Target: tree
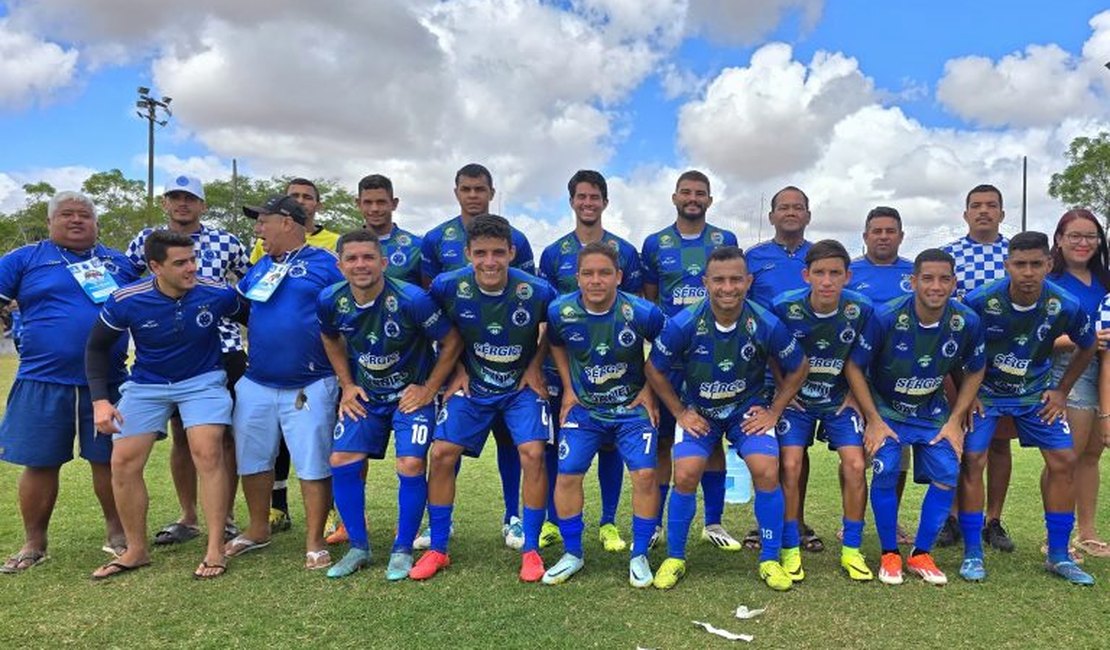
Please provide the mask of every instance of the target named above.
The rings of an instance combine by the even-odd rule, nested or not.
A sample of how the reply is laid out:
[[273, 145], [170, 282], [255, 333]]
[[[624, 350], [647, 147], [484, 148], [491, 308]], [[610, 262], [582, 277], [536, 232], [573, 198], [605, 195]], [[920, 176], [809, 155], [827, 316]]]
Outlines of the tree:
[[8, 251], [39, 240], [44, 239], [49, 235], [46, 222], [48, 203], [50, 199], [56, 192], [55, 188], [45, 181], [31, 184], [24, 184], [22, 188], [26, 196], [24, 207], [8, 215], [3, 215], [0, 219], [0, 252]]
[[1070, 144], [1065, 155], [1069, 164], [1063, 171], [1052, 175], [1048, 190], [1049, 195], [1069, 205], [1086, 207], [1110, 222], [1110, 132], [1103, 131], [1093, 138], [1083, 136], [1075, 138]]
[[[234, 187], [230, 179], [220, 179], [204, 184], [207, 207], [204, 221], [228, 230], [249, 245], [254, 239], [254, 221], [244, 216], [242, 209], [244, 205], [261, 205], [272, 195], [285, 193], [286, 186], [293, 176], [273, 177], [267, 179], [238, 176]], [[364, 220], [356, 206], [354, 195], [340, 186], [334, 179], [312, 179], [320, 193], [320, 203], [317, 214], [317, 223], [339, 233], [363, 227]]]
[[81, 189], [93, 202], [97, 207], [99, 227], [99, 239], [104, 245], [123, 250], [139, 231], [162, 220], [161, 211], [158, 206], [148, 207], [146, 201], [146, 185], [142, 180], [127, 179], [119, 169], [113, 169], [108, 171], [94, 173], [82, 183]]

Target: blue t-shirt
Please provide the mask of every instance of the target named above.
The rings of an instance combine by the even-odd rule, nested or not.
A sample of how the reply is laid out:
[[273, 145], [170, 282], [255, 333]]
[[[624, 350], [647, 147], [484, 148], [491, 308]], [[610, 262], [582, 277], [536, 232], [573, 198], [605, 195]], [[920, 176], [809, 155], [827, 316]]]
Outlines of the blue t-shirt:
[[505, 394], [515, 390], [525, 370], [537, 353], [540, 324], [546, 321], [548, 304], [555, 298], [555, 291], [546, 281], [515, 268], [508, 269], [508, 284], [496, 295], [489, 295], [478, 288], [473, 267], [468, 267], [436, 276], [429, 289], [431, 296], [458, 328], [464, 344], [462, 361], [469, 375], [470, 390], [477, 395], [488, 396]]
[[[421, 244], [421, 272], [424, 278], [433, 279], [440, 274], [462, 268], [470, 265], [465, 255], [466, 229], [459, 215], [426, 232]], [[515, 248], [515, 256], [510, 265], [529, 273], [535, 272], [533, 252], [527, 239], [523, 233], [512, 227], [512, 243]]]
[[[562, 295], [578, 290], [577, 275], [576, 277], [578, 255], [583, 246], [576, 234], [572, 231], [545, 248], [542, 253], [537, 275], [546, 280]], [[643, 280], [641, 261], [639, 253], [629, 242], [604, 230], [601, 240], [617, 251], [621, 270], [623, 274], [619, 289], [626, 292], [636, 294], [642, 290]]]
[[925, 428], [937, 428], [947, 420], [951, 411], [943, 390], [944, 377], [958, 368], [971, 374], [985, 367], [983, 333], [978, 315], [973, 310], [953, 299], [949, 299], [940, 320], [931, 326], [921, 325], [916, 314], [914, 296], [910, 295], [878, 306], [860, 334], [851, 355], [851, 361], [867, 372], [872, 395], [882, 416], [886, 419]]
[[775, 298], [772, 311], [801, 344], [810, 362], [809, 373], [796, 398], [807, 412], [823, 415], [834, 413], [842, 404], [849, 391], [843, 368], [848, 359], [856, 340], [873, 313], [873, 304], [865, 295], [851, 291], [843, 290], [837, 309], [829, 314], [815, 314], [810, 302], [811, 288], [788, 291]]
[[845, 287], [867, 297], [875, 304], [885, 303], [913, 292], [910, 280], [913, 271], [913, 262], [899, 256], [893, 263], [886, 265], [877, 265], [865, 256], [853, 260], [849, 268], [852, 274], [851, 282]]
[[776, 296], [786, 291], [803, 288], [807, 286], [802, 276], [802, 271], [805, 267], [805, 257], [811, 245], [806, 239], [792, 251], [787, 251], [785, 247], [772, 239], [749, 248], [745, 254], [749, 273], [754, 277], [747, 297], [766, 309], [770, 309]]
[[[98, 258], [120, 287], [139, 279], [132, 264], [123, 253], [99, 244], [84, 255], [65, 249], [48, 240], [16, 249], [0, 258], [0, 300], [18, 300], [23, 321], [20, 362], [16, 378], [59, 384], [83, 386], [87, 384], [84, 360], [86, 340], [100, 312], [100, 306], [91, 300], [67, 268], [68, 264]], [[107, 378], [109, 383], [121, 383], [126, 377], [125, 361], [129, 339], [125, 335], [111, 349], [111, 369]]]
[[737, 239], [733, 233], [707, 223], [699, 235], [690, 237], [681, 235], [674, 223], [646, 238], [642, 248], [643, 284], [658, 286], [658, 303], [665, 315], [670, 316], [705, 297], [706, 293], [703, 278], [709, 254], [717, 247], [728, 245], [737, 246]]
[[644, 371], [644, 342], [656, 339], [663, 328], [666, 318], [658, 306], [634, 295], [619, 291], [612, 307], [604, 314], [594, 314], [587, 311], [581, 300], [580, 291], [558, 297], [548, 308], [548, 336], [552, 345], [565, 348], [569, 359], [572, 387], [579, 401], [593, 416], [605, 421], [645, 417], [644, 408], [629, 411], [628, 407], [646, 383]]
[[726, 330], [717, 323], [708, 299], [704, 299], [669, 318], [661, 333], [654, 343], [649, 358], [654, 367], [664, 373], [676, 364], [684, 368], [682, 398], [684, 404], [693, 406], [704, 416], [720, 420], [745, 411], [761, 399], [765, 387], [766, 369], [771, 358], [775, 359], [785, 374], [797, 370], [806, 358], [801, 347], [781, 321], [772, 314], [750, 301], [745, 302], [736, 322]]
[[1056, 338], [1065, 333], [1080, 349], [1094, 345], [1095, 335], [1091, 318], [1075, 297], [1051, 281], [1045, 281], [1041, 296], [1035, 304], [1027, 308], [1015, 306], [1009, 296], [1010, 281], [1008, 277], [972, 291], [964, 297], [964, 302], [976, 312], [982, 321], [986, 345], [987, 370], [979, 396], [984, 405], [1005, 407], [1037, 404], [1044, 390], [1052, 388], [1052, 350]]
[[1092, 323], [1096, 323], [1099, 317], [1101, 304], [1107, 294], [1107, 290], [1096, 277], [1092, 277], [1091, 285], [1084, 284], [1079, 278], [1066, 271], [1060, 274], [1050, 274], [1047, 278], [1076, 298], [1079, 302], [1084, 312], [1091, 317]]
[[322, 291], [317, 300], [317, 315], [322, 333], [333, 336], [344, 335], [352, 375], [357, 384], [363, 388], [373, 402], [384, 404], [398, 402], [404, 389], [411, 384], [421, 384], [425, 382], [434, 364], [432, 342], [443, 339], [450, 331], [451, 323], [426, 292], [418, 286], [387, 277], [381, 293], [370, 304], [362, 305], [357, 303], [347, 282], [336, 284]]
[[157, 289], [154, 277], [148, 277], [114, 292], [103, 305], [100, 316], [105, 325], [117, 331], [129, 331], [135, 342], [135, 360], [131, 369], [131, 380], [140, 384], [163, 384], [181, 381], [222, 368], [221, 336], [218, 326], [222, 319], [236, 314], [241, 306], [234, 290], [225, 283], [198, 278], [196, 286], [175, 300]]
[[[324, 289], [345, 279], [337, 268], [336, 254], [327, 250], [306, 245], [285, 255], [279, 260], [290, 265], [289, 270], [267, 301], [252, 301], [248, 327], [248, 365], [246, 376], [254, 382], [273, 388], [301, 388], [333, 373], [323, 348], [316, 312], [317, 297]], [[266, 255], [258, 262], [236, 286], [244, 297], [253, 285], [272, 268], [275, 262], [272, 256]]]
[[421, 254], [422, 238], [395, 225], [388, 236], [380, 239], [382, 250], [388, 262], [385, 272], [387, 276], [417, 285], [421, 285]]

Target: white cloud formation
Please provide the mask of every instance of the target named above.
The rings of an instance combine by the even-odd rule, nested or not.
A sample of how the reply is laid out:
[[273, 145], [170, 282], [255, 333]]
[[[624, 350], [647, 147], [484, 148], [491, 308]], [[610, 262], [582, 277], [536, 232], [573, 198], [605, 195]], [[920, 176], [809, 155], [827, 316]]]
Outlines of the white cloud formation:
[[22, 185], [30, 183], [47, 182], [57, 190], [72, 190], [79, 191], [83, 181], [98, 170], [82, 166], [64, 166], [66, 167], [28, 169], [16, 172], [0, 172], [0, 212], [9, 213], [24, 207], [26, 198]]
[[824, 0], [690, 0], [688, 17], [691, 32], [700, 32], [712, 40], [727, 43], [752, 44], [772, 30], [789, 12], [800, 12], [802, 30], [807, 31], [813, 28], [820, 19], [824, 5]]
[[43, 40], [15, 28], [9, 20], [0, 18], [0, 109], [20, 109], [36, 103], [46, 102], [58, 91], [73, 82], [78, 56], [77, 50], [63, 48], [55, 43]]

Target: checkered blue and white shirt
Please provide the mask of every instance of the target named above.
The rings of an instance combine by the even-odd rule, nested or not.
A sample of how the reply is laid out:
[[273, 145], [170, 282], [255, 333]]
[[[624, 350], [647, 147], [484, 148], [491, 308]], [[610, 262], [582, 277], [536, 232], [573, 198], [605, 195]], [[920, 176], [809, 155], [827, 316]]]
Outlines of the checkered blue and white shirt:
[[[200, 230], [190, 235], [195, 242], [197, 261], [197, 276], [211, 280], [224, 281], [233, 285], [246, 273], [250, 266], [248, 251], [237, 237], [220, 228], [211, 228], [201, 224]], [[243, 345], [239, 325], [227, 319], [222, 319], [219, 325], [221, 341], [221, 351], [225, 353], [243, 349]], [[133, 239], [126, 249], [126, 254], [140, 274], [148, 271], [144, 253], [145, 240], [155, 228], [145, 228]]]
[[982, 244], [966, 236], [943, 246], [942, 249], [952, 255], [955, 260], [956, 288], [956, 297], [961, 298], [967, 293], [983, 285], [1004, 278], [1006, 274], [1004, 263], [1007, 256], [1009, 240], [1001, 235], [991, 244]]

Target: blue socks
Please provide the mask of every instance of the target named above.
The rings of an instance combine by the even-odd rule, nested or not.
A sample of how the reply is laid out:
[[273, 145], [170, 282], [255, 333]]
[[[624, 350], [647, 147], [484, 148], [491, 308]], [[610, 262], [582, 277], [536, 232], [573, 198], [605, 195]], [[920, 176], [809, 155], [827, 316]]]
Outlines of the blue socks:
[[565, 552], [575, 556], [579, 558], [583, 557], [582, 541], [584, 526], [582, 511], [570, 517], [558, 519], [558, 524], [563, 540]]
[[545, 470], [547, 474], [548, 484], [546, 514], [547, 512], [547, 520], [557, 524], [559, 519], [556, 510], [554, 497], [558, 471], [558, 445], [547, 445], [545, 449]]
[[957, 513], [959, 525], [963, 538], [964, 550], [964, 559], [974, 558], [983, 559], [982, 532], [985, 517], [983, 511], [971, 512], [961, 512]]
[[724, 510], [726, 471], [722, 470], [716, 471], [707, 470], [703, 473], [701, 481], [704, 503], [704, 520], [706, 526], [721, 524]]
[[885, 552], [898, 551], [897, 534], [898, 500], [894, 484], [879, 486], [873, 481], [870, 490], [870, 498], [877, 534], [879, 538], [881, 550]]
[[446, 554], [448, 546], [450, 534], [450, 528], [452, 519], [453, 505], [435, 505], [429, 503], [428, 508], [431, 538], [430, 549]]
[[[777, 486], [774, 490], [768, 492], [757, 490], [755, 492], [753, 509], [760, 532], [761, 537], [760, 562], [771, 560], [778, 561], [781, 547], [785, 544], [784, 519], [784, 496], [781, 486]], [[799, 542], [797, 521], [793, 521], [793, 533], [796, 547]]]
[[686, 543], [690, 526], [696, 510], [696, 495], [683, 493], [676, 489], [670, 492], [669, 513], [667, 520], [667, 537], [668, 557], [680, 559], [685, 559]]
[[633, 541], [631, 551], [631, 557], [635, 557], [639, 555], [643, 555], [647, 553], [650, 540], [655, 531], [656, 519], [638, 517], [634, 515], [632, 519], [632, 527]]
[[332, 468], [332, 483], [335, 504], [348, 532], [350, 547], [369, 551], [368, 537], [365, 513], [365, 485], [361, 475], [364, 460]]
[[1046, 511], [1044, 516], [1048, 540], [1048, 560], [1054, 563], [1071, 560], [1068, 551], [1068, 541], [1072, 531], [1075, 517], [1073, 512], [1052, 512]]
[[842, 518], [843, 532], [843, 539], [842, 546], [845, 548], [859, 549], [862, 541], [862, 535], [864, 524], [862, 520], [858, 521], [854, 521], [847, 518]]
[[604, 525], [614, 523], [617, 510], [620, 500], [624, 475], [624, 464], [618, 451], [614, 450], [599, 451], [597, 456], [598, 462], [597, 466], [601, 500], [601, 512], [600, 525]]
[[660, 495], [658, 516], [656, 520], [656, 525], [662, 526], [664, 518], [666, 503], [667, 505], [667, 500], [670, 489], [670, 484], [659, 484], [659, 493]]
[[511, 445], [502, 446], [497, 445], [497, 461], [503, 492], [505, 511], [503, 523], [508, 524], [512, 516], [519, 516], [520, 510], [520, 489], [522, 468], [519, 458], [519, 453], [516, 447]]
[[[955, 489], [943, 489], [932, 483], [927, 490], [922, 503], [920, 518], [914, 544], [914, 551], [919, 552], [930, 552], [938, 534], [946, 521], [956, 495]], [[973, 536], [978, 541], [981, 535], [981, 524]]]
[[781, 546], [788, 549], [800, 547], [800, 536], [798, 520], [787, 520], [783, 522], [782, 531], [782, 539]]
[[538, 544], [541, 527], [545, 519], [545, 509], [539, 508], [530, 508], [525, 506], [523, 510], [523, 516], [522, 525], [524, 533], [524, 545], [521, 552], [526, 552], [538, 550]]
[[399, 483], [398, 496], [398, 516], [397, 531], [392, 552], [403, 552], [411, 554], [413, 541], [418, 532], [421, 519], [426, 505], [427, 493], [427, 483], [426, 478], [423, 474], [418, 476], [407, 476], [398, 474]]

